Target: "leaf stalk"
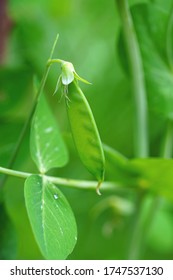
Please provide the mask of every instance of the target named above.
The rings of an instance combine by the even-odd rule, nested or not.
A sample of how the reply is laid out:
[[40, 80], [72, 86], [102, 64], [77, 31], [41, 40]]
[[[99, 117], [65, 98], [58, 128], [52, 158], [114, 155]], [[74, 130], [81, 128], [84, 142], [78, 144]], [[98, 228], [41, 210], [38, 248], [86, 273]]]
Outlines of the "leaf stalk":
[[[97, 181], [78, 180], [73, 179], [69, 179], [57, 177], [50, 176], [46, 175], [41, 175], [41, 174], [39, 175], [44, 177], [51, 182], [57, 185], [59, 185], [69, 187], [82, 189], [89, 190], [95, 190], [98, 183]], [[2, 173], [6, 175], [14, 176], [16, 177], [25, 179], [34, 174], [24, 172], [8, 169], [9, 168], [0, 167], [0, 173]], [[125, 186], [122, 185], [114, 182], [103, 182], [101, 186], [101, 190], [107, 191], [120, 189], [123, 188], [124, 190]]]

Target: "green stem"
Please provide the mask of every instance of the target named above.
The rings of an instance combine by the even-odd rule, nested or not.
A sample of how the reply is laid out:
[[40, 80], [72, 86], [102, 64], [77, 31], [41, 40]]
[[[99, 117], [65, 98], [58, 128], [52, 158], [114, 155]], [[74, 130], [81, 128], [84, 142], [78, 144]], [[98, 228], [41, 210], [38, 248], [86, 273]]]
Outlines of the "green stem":
[[137, 38], [136, 35], [132, 19], [127, 0], [115, 0], [117, 3], [122, 23], [124, 38], [126, 44], [126, 48], [130, 69], [132, 81], [132, 87], [134, 98], [134, 145], [135, 157], [147, 157], [149, 149], [148, 146], [148, 127], [147, 122], [148, 118], [147, 113], [147, 101], [143, 69], [142, 60]]
[[50, 59], [47, 61], [47, 65], [51, 66], [52, 64], [57, 63], [62, 64], [63, 61], [64, 63], [64, 60], [58, 59]]
[[33, 174], [25, 172], [24, 172], [13, 170], [8, 168], [0, 167], [0, 173], [4, 174], [8, 176], [8, 175], [17, 177], [22, 178], [26, 178], [30, 176], [31, 175]]
[[[50, 57], [47, 63], [45, 71], [39, 87], [37, 92], [35, 100], [27, 119], [28, 120], [26, 120], [21, 132], [16, 145], [13, 152], [8, 164], [8, 167], [9, 169], [13, 167], [15, 161], [21, 145], [30, 123], [36, 107], [40, 96], [41, 95], [46, 82], [47, 78], [51, 65], [51, 64], [48, 63], [51, 59], [55, 48], [56, 46], [59, 35], [57, 35], [51, 51]], [[7, 177], [8, 176], [4, 175], [1, 181], [0, 185], [0, 189], [2, 189], [6, 181]]]
[[172, 72], [173, 72], [173, 53], [172, 42], [172, 38], [173, 22], [173, 3], [171, 9], [171, 10], [168, 22], [167, 30], [166, 39], [166, 44], [167, 56], [169, 65]]
[[[87, 190], [92, 189], [96, 190], [96, 189], [98, 182], [96, 181], [92, 181], [80, 180], [70, 179], [55, 177], [44, 175], [47, 179], [53, 183], [58, 185], [70, 187], [75, 188], [85, 189]], [[0, 173], [25, 179], [32, 175], [31, 173], [24, 172], [13, 170], [6, 168], [0, 167]], [[114, 190], [120, 190], [122, 187], [124, 190], [124, 186], [117, 183], [111, 182], [103, 182], [101, 188], [101, 190], [107, 191]]]
[[161, 154], [160, 156], [164, 158], [172, 158], [173, 148], [173, 122], [172, 120], [168, 120], [167, 123], [166, 131], [164, 140], [162, 148]]
[[[147, 102], [147, 98], [145, 86], [144, 75], [141, 55], [139, 46], [137, 38], [135, 31], [133, 22], [127, 0], [115, 0], [117, 4], [122, 24], [124, 39], [126, 46], [127, 55], [130, 68], [131, 77], [132, 83], [132, 88], [134, 100], [134, 151], [135, 157], [142, 158], [147, 158], [149, 153], [148, 136], [148, 121]], [[142, 237], [141, 226], [141, 217], [143, 209], [143, 205], [145, 197], [145, 193], [143, 191], [139, 191], [137, 198], [135, 214], [134, 215], [132, 225], [132, 233], [129, 252], [129, 259], [138, 259], [140, 250]]]
[[139, 253], [141, 250], [142, 231], [142, 225], [141, 216], [144, 197], [144, 193], [142, 191], [138, 193], [136, 205], [136, 210], [133, 217], [132, 226], [132, 233], [130, 241], [130, 245], [128, 255], [128, 259], [131, 260], [138, 259], [139, 257]]
[[[172, 158], [173, 150], [173, 122], [172, 120], [168, 120], [163, 143], [161, 154], [160, 156], [163, 158], [167, 159]], [[148, 234], [151, 227], [152, 223], [159, 208], [164, 204], [164, 200], [162, 197], [158, 196], [156, 196], [152, 201], [149, 209], [147, 217], [145, 223], [143, 232], [143, 236], [146, 238]]]

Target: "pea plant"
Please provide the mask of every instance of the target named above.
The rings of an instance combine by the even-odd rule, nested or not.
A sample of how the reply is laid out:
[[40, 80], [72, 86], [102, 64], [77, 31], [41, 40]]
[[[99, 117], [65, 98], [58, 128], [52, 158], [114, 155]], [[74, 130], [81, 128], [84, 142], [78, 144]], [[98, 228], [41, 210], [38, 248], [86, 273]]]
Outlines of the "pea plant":
[[[130, 87], [133, 97], [133, 127], [134, 157], [130, 159], [111, 147], [102, 143], [91, 108], [81, 88], [83, 83], [92, 86], [88, 81], [78, 75], [72, 63], [58, 58], [53, 57], [58, 38], [57, 36], [52, 48], [41, 82], [34, 80], [35, 100], [21, 133], [9, 163], [8, 168], [0, 167], [0, 171], [3, 175], [0, 184], [1, 197], [3, 197], [3, 187], [8, 176], [14, 176], [25, 179], [24, 188], [25, 203], [30, 223], [37, 243], [42, 254], [45, 259], [65, 259], [72, 253], [77, 241], [77, 226], [73, 211], [63, 191], [58, 186], [83, 190], [93, 190], [93, 195], [98, 195], [101, 200], [95, 207], [97, 214], [105, 211], [105, 209], [112, 208], [116, 214], [131, 216], [130, 232], [126, 257], [130, 259], [140, 259], [146, 246], [147, 235], [152, 225], [159, 207], [167, 201], [173, 202], [173, 178], [172, 174], [173, 166], [172, 156], [173, 140], [172, 105], [172, 71], [173, 67], [172, 42], [172, 8], [168, 21], [166, 17], [166, 51], [161, 50], [155, 51], [156, 40], [152, 39], [148, 35], [154, 4], [144, 5], [151, 18], [145, 25], [145, 13], [143, 7], [134, 6], [131, 11], [127, 0], [115, 0], [120, 19], [121, 27], [119, 38], [119, 55], [123, 69], [130, 78]], [[71, 130], [71, 134], [79, 157], [84, 166], [96, 180], [83, 180], [50, 176], [48, 173], [51, 169], [65, 167], [69, 161], [68, 149], [57, 123], [56, 119], [49, 106], [44, 93], [44, 89], [50, 69], [57, 63], [60, 67], [60, 72], [52, 98], [57, 99], [57, 95], [63, 98]], [[164, 115], [165, 124], [159, 157], [151, 157], [150, 152], [150, 113], [152, 109]], [[32, 158], [39, 172], [34, 173], [18, 171], [13, 168], [19, 149], [30, 125], [30, 153]], [[158, 35], [159, 30], [152, 30], [153, 36]], [[159, 98], [153, 97], [153, 92], [157, 91]], [[160, 74], [158, 69], [163, 69], [164, 75]], [[106, 192], [111, 194], [103, 198]], [[124, 197], [121, 192], [128, 193]], [[133, 193], [134, 201], [130, 198]], [[170, 8], [171, 2], [167, 1]], [[161, 61], [165, 57], [166, 62]], [[164, 79], [158, 82], [160, 77]]]
[[[31, 127], [30, 146], [31, 156], [39, 170], [38, 174], [32, 174], [15, 171], [0, 167], [0, 171], [6, 174], [26, 178], [24, 191], [26, 207], [33, 231], [43, 256], [48, 259], [64, 259], [70, 254], [74, 247], [77, 239], [77, 229], [74, 215], [66, 198], [55, 184], [65, 185], [95, 187], [98, 194], [100, 194], [99, 188], [104, 179], [105, 163], [103, 150], [100, 138], [92, 112], [88, 103], [83, 93], [78, 84], [78, 80], [88, 84], [89, 83], [78, 75], [75, 71], [72, 63], [57, 59], [51, 59], [58, 39], [57, 35], [50, 57], [47, 62], [45, 74], [38, 90], [36, 101], [26, 124], [22, 132], [21, 140], [33, 114]], [[43, 90], [50, 67], [55, 63], [61, 63], [61, 74], [58, 79], [55, 91], [55, 93], [60, 89], [65, 98], [68, 115], [75, 144], [82, 162], [90, 172], [96, 178], [97, 182], [80, 182], [67, 179], [55, 178], [46, 175], [46, 172], [53, 168], [61, 167], [67, 164], [68, 160], [68, 153], [64, 142], [56, 123], [56, 121], [50, 110], [43, 94]], [[18, 150], [19, 144], [15, 150]], [[13, 161], [14, 155], [11, 161]]]

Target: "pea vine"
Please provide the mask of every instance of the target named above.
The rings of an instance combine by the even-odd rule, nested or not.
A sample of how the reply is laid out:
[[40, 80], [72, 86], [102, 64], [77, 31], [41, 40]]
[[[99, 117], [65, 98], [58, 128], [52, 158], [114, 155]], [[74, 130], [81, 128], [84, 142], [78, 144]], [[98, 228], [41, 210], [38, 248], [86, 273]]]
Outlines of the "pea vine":
[[[17, 176], [17, 177], [26, 178], [24, 190], [25, 202], [31, 225], [37, 242], [43, 255], [47, 259], [65, 259], [72, 251], [77, 240], [77, 228], [74, 215], [66, 198], [56, 185], [61, 185], [71, 187], [86, 189], [96, 189], [97, 193], [100, 194], [99, 188], [104, 179], [105, 162], [103, 149], [100, 138], [91, 109], [87, 101], [78, 84], [78, 80], [90, 84], [86, 80], [80, 77], [75, 71], [72, 63], [57, 59], [51, 59], [59, 36], [57, 36], [47, 63], [44, 75], [37, 91], [35, 102], [28, 118], [24, 126], [9, 164], [9, 168], [0, 167], [0, 172], [5, 174], [1, 184], [1, 189], [8, 175]], [[55, 93], [61, 88], [62, 93], [65, 97], [68, 114], [75, 143], [81, 160], [86, 167], [95, 177], [99, 181], [86, 181], [74, 180], [63, 178], [56, 178], [46, 175], [46, 172], [53, 168], [61, 167], [67, 164], [68, 160], [68, 152], [65, 144], [57, 125], [55, 118], [51, 112], [43, 94], [43, 90], [50, 68], [55, 63], [61, 63], [61, 73], [56, 86]], [[30, 146], [31, 156], [39, 171], [38, 174], [33, 174], [17, 171], [10, 169], [13, 165], [31, 119], [32, 119], [30, 141]], [[110, 189], [120, 187], [114, 183], [107, 182], [102, 184], [102, 189]]]
[[[134, 153], [136, 158], [129, 159], [112, 148], [102, 143], [92, 111], [86, 98], [80, 87], [81, 82], [90, 85], [88, 81], [78, 75], [72, 63], [61, 59], [53, 58], [54, 51], [58, 40], [58, 35], [54, 43], [39, 86], [35, 82], [36, 95], [34, 103], [19, 137], [13, 153], [9, 161], [8, 168], [0, 167], [0, 171], [3, 175], [0, 185], [1, 193], [8, 175], [25, 179], [24, 190], [25, 204], [32, 229], [36, 240], [42, 254], [47, 259], [66, 259], [73, 250], [77, 241], [77, 226], [73, 211], [65, 195], [59, 186], [78, 189], [96, 191], [95, 195], [100, 195], [105, 192], [111, 192], [110, 196], [102, 200], [96, 207], [98, 212], [110, 206], [120, 213], [131, 215], [131, 233], [127, 255], [128, 259], [139, 259], [145, 247], [145, 241], [156, 212], [165, 198], [173, 202], [173, 178], [172, 173], [173, 165], [172, 156], [173, 128], [172, 113], [168, 110], [166, 117], [167, 124], [160, 157], [156, 158], [149, 157], [149, 130], [147, 90], [144, 73], [149, 63], [143, 64], [142, 53], [139, 43], [140, 32], [135, 29], [132, 15], [127, 0], [116, 0], [122, 28], [122, 34], [125, 44], [125, 51], [127, 58], [131, 80], [131, 90], [133, 94], [134, 116]], [[72, 135], [80, 160], [96, 180], [92, 181], [58, 177], [54, 177], [47, 174], [49, 170], [66, 166], [69, 160], [68, 149], [60, 131], [56, 120], [50, 109], [43, 92], [50, 69], [55, 64], [60, 65], [61, 71], [55, 86], [54, 94], [60, 93], [65, 100], [65, 104]], [[30, 125], [30, 150], [31, 156], [37, 167], [38, 172], [34, 173], [17, 171], [13, 169], [21, 144]], [[118, 192], [133, 193], [136, 199], [134, 204], [129, 200], [119, 196]], [[147, 210], [147, 215], [143, 218], [145, 203], [149, 193], [153, 198], [150, 206]], [[167, 42], [168, 59], [171, 60], [171, 51], [169, 39]], [[172, 27], [169, 23], [168, 33]]]

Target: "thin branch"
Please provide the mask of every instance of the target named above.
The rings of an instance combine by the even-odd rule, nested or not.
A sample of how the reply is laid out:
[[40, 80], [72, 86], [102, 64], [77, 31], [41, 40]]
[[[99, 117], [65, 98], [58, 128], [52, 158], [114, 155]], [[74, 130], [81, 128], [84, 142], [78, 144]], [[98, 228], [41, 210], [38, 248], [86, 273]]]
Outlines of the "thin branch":
[[[96, 189], [98, 182], [96, 181], [92, 181], [80, 180], [70, 179], [55, 177], [45, 175], [41, 175], [39, 176], [44, 176], [51, 182], [58, 185], [69, 187], [82, 189], [89, 190], [91, 189], [96, 190]], [[6, 168], [0, 167], [0, 173], [6, 174], [7, 175], [25, 179], [34, 174], [13, 170]], [[111, 182], [103, 182], [101, 186], [101, 190], [105, 190], [103, 191], [110, 190], [121, 190], [125, 189], [125, 186], [122, 185], [117, 183]]]
[[[28, 116], [27, 120], [26, 120], [19, 137], [16, 145], [13, 152], [8, 164], [8, 168], [11, 169], [13, 166], [19, 151], [19, 150], [24, 138], [30, 123], [33, 115], [35, 111], [40, 95], [41, 95], [47, 79], [47, 77], [51, 66], [52, 65], [47, 63], [45, 71], [36, 95], [34, 103]], [[50, 57], [49, 57], [48, 61], [51, 60], [51, 59], [57, 43], [59, 35], [57, 35], [51, 51]], [[3, 188], [4, 185], [8, 176], [4, 175], [0, 183], [0, 189]]]
[[[129, 62], [132, 84], [132, 89], [134, 100], [134, 151], [135, 157], [142, 158], [148, 157], [149, 152], [148, 129], [148, 119], [147, 98], [145, 86], [144, 75], [142, 60], [140, 49], [133, 22], [129, 6], [127, 0], [115, 0], [120, 14], [123, 31], [124, 39], [126, 47], [128, 62]], [[131, 259], [138, 259], [141, 245], [142, 234], [141, 229], [141, 215], [143, 208], [143, 203], [145, 198], [145, 194], [142, 190], [138, 190], [135, 213], [133, 218], [132, 229], [131, 244], [130, 242], [129, 257]]]
[[132, 90], [134, 97], [134, 146], [135, 156], [144, 158], [148, 156], [149, 147], [148, 146], [148, 121], [147, 102], [147, 98], [145, 86], [143, 66], [142, 63], [142, 59], [138, 42], [133, 23], [127, 0], [114, 0], [117, 4], [122, 24], [124, 39], [126, 44], [126, 48], [130, 69], [132, 81]]

